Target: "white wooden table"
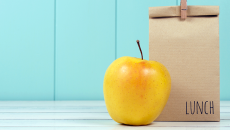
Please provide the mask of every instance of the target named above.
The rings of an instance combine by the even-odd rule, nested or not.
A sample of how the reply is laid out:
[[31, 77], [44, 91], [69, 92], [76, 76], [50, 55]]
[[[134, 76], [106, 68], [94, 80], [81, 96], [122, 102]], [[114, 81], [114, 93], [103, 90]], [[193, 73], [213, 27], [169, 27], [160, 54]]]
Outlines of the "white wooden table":
[[137, 130], [156, 130], [193, 130], [195, 129], [200, 130], [206, 129], [204, 130], [230, 130], [230, 101], [221, 101], [220, 106], [220, 114], [221, 122], [154, 122], [150, 125], [146, 126], [131, 126], [121, 125], [112, 120], [107, 112], [104, 101], [0, 101], [0, 130], [83, 130], [81, 129], [88, 130], [124, 130], [122, 129], [128, 130], [132, 129]]

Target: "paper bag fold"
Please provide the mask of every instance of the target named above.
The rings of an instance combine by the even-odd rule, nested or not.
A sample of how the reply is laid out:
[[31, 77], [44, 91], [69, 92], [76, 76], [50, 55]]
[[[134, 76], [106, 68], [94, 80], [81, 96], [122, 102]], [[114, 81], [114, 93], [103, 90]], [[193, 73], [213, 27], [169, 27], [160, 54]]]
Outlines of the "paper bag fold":
[[[163, 7], [149, 7], [149, 17], [171, 17], [175, 16], [173, 17], [179, 16], [177, 17], [181, 16], [180, 13], [180, 8], [181, 10], [180, 6], [165, 6]], [[187, 15], [188, 17], [193, 16], [204, 16], [215, 15], [219, 15], [219, 6], [188, 6], [187, 13]]]

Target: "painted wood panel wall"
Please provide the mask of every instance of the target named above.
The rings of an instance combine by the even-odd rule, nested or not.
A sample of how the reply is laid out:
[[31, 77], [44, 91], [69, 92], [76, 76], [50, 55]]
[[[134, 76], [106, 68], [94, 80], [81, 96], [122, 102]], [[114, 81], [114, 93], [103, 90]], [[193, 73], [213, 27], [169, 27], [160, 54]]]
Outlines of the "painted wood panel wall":
[[56, 80], [55, 97], [56, 100], [94, 100], [103, 99], [103, 84], [104, 74], [106, 69], [115, 58], [115, 1], [113, 0], [57, 0], [56, 5], [56, 75], [55, 82]]
[[0, 0], [0, 100], [54, 100], [54, 0]]
[[[148, 7], [161, 6], [179, 5], [180, 0], [163, 0], [161, 1], [151, 0], [58, 0], [0, 0], [0, 96], [0, 100], [103, 100], [103, 82], [104, 74], [109, 64], [117, 58], [124, 56], [128, 56], [141, 57], [139, 50], [135, 41], [139, 38], [143, 52], [144, 58], [149, 60], [148, 39]], [[230, 0], [188, 0], [188, 5], [220, 5], [220, 80], [221, 100], [230, 100], [229, 92], [230, 88], [229, 76], [230, 70], [230, 50], [230, 17], [229, 19], [230, 12], [228, 8], [230, 4]]]

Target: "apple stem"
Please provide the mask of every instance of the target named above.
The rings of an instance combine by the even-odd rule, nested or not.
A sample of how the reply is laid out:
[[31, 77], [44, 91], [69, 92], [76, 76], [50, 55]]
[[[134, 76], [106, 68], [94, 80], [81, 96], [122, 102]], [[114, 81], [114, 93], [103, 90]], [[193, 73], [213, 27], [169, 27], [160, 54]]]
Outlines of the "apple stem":
[[142, 51], [140, 45], [139, 40], [136, 41], [140, 50], [142, 59], [143, 61], [143, 56]]

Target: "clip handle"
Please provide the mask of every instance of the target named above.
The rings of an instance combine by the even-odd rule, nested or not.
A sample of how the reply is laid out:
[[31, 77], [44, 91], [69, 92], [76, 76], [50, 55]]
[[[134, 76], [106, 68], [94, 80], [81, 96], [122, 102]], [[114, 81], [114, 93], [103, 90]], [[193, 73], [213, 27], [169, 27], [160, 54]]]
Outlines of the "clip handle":
[[187, 17], [187, 0], [181, 0], [181, 19], [184, 19], [184, 21]]

